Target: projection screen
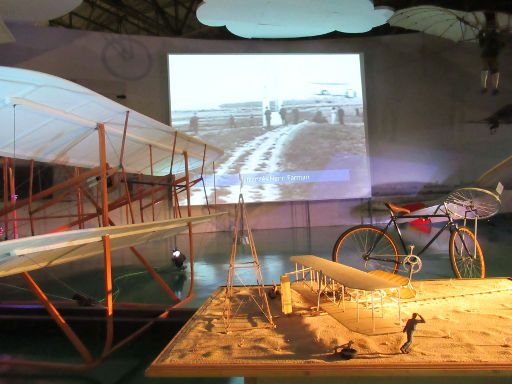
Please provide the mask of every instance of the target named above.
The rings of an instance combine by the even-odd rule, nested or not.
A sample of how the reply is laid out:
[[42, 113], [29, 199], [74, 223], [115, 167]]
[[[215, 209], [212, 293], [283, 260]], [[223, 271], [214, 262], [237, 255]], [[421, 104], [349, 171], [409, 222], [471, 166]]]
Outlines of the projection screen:
[[211, 169], [205, 170], [204, 178], [205, 188], [198, 184], [192, 194], [192, 204], [204, 204], [207, 196], [209, 202], [234, 203], [242, 190], [245, 202], [262, 202], [361, 198], [370, 196], [370, 177], [366, 143], [365, 114], [362, 79], [362, 60], [360, 54], [168, 54], [171, 120], [172, 126], [183, 132], [196, 136], [224, 149], [225, 154], [215, 165], [215, 172]]

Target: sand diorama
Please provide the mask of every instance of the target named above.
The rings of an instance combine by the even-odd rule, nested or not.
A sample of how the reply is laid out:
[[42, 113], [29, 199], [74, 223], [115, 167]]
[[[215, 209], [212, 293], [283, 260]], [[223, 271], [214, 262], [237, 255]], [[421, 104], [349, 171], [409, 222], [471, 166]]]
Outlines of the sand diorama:
[[[148, 374], [167, 365], [175, 376], [199, 366], [203, 369], [211, 368], [210, 374], [221, 371], [222, 366], [229, 365], [236, 371], [243, 373], [245, 365], [275, 366], [284, 364], [292, 366], [288, 371], [313, 365], [344, 366], [375, 365], [379, 366], [403, 364], [408, 365], [423, 365], [432, 363], [436, 366], [454, 363], [475, 367], [503, 365], [509, 367], [512, 356], [512, 282], [508, 279], [436, 280], [419, 281], [412, 283], [417, 292], [416, 298], [402, 300], [401, 306], [403, 321], [399, 324], [396, 312], [391, 308], [385, 314], [389, 321], [393, 321], [395, 329], [381, 333], [377, 323], [376, 332], [370, 335], [348, 327], [323, 310], [316, 311], [316, 304], [310, 297], [317, 297], [314, 293], [308, 298], [292, 289], [293, 314], [282, 315], [279, 295], [269, 303], [276, 328], [272, 328], [252, 298], [257, 296], [255, 287], [239, 287], [236, 293], [245, 303], [238, 311], [227, 333], [223, 319], [224, 289], [220, 288], [198, 311], [155, 361]], [[427, 323], [417, 325], [410, 353], [402, 355], [400, 348], [407, 338], [402, 331], [406, 321], [414, 313], [420, 313]], [[340, 347], [353, 340], [352, 348], [357, 349], [357, 356], [349, 361], [339, 355]], [[371, 321], [371, 311], [362, 308], [360, 323]], [[355, 310], [350, 309], [351, 315], [355, 321]]]
[[[167, 346], [147, 370], [147, 376], [288, 376], [359, 375], [388, 372], [408, 374], [412, 372], [449, 372], [466, 375], [478, 375], [484, 372], [493, 375], [508, 375], [512, 367], [512, 281], [507, 278], [423, 280], [406, 280], [406, 287], [399, 288], [401, 292], [414, 294], [397, 295], [398, 290], [382, 289], [372, 293], [352, 290], [338, 281], [319, 278], [314, 269], [306, 269], [305, 273], [292, 271], [281, 279], [281, 286], [265, 287], [261, 285], [220, 287], [202, 306]], [[406, 339], [405, 329], [408, 320], [416, 314], [426, 322], [417, 324], [410, 349], [405, 354], [400, 350]], [[266, 301], [270, 307], [271, 319], [267, 316]], [[229, 318], [226, 317], [226, 303], [229, 307]], [[339, 264], [322, 259], [321, 263]], [[355, 274], [367, 273], [353, 270]], [[319, 286], [323, 293], [318, 295]]]

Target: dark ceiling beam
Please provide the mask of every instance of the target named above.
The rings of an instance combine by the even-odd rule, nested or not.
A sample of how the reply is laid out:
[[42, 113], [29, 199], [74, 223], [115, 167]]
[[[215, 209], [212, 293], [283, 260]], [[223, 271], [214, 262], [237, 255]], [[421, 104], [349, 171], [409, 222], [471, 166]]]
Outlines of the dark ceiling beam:
[[107, 30], [113, 32], [118, 32], [114, 29], [113, 29], [107, 25], [98, 22], [93, 19], [90, 19], [85, 16], [79, 14], [74, 12], [70, 12], [68, 15], [70, 20], [69, 24], [66, 23], [61, 20], [63, 18], [56, 19], [49, 21], [50, 25], [56, 25], [65, 27], [70, 28], [78, 28], [75, 26], [73, 26], [73, 22], [72, 19], [74, 18], [78, 18], [89, 23], [98, 27], [104, 30]]
[[[89, 13], [87, 17], [92, 20], [93, 19], [94, 11], [95, 13], [95, 8], [94, 6], [90, 6], [89, 11]], [[90, 23], [87, 23], [86, 26], [87, 29], [89, 29], [89, 27]]]
[[487, 0], [373, 0], [374, 6], [385, 6], [390, 7], [396, 10], [423, 5], [431, 5], [470, 12], [475, 11], [487, 10], [492, 11], [512, 12], [512, 1], [508, 0], [495, 0], [491, 1]]
[[[165, 1], [159, 1], [160, 6], [164, 9], [171, 8], [171, 6], [174, 7], [179, 6], [183, 8], [187, 8], [189, 3], [194, 1], [196, 0], [185, 0], [185, 2], [184, 2], [180, 0], [167, 0]], [[150, 0], [145, 0], [148, 1]]]
[[[71, 29], [76, 29], [73, 25], [73, 21], [72, 14], [74, 12], [71, 12], [66, 15], [58, 19], [49, 20], [48, 23], [49, 26], [60, 26]], [[66, 18], [69, 21], [65, 22]]]
[[[168, 22], [171, 24], [172, 17], [174, 20], [172, 27], [172, 34], [181, 36], [184, 32], [185, 27], [190, 26], [192, 30], [198, 28], [198, 23], [190, 23], [191, 19], [190, 17], [192, 13], [197, 7], [201, 0], [190, 0], [186, 1], [176, 0], [165, 1], [151, 0], [143, 0], [148, 4], [155, 7], [155, 11], [161, 15], [165, 15]], [[203, 27], [200, 23], [199, 26]]]
[[86, 30], [101, 30], [118, 33], [143, 34], [157, 36], [182, 36], [203, 28], [203, 25], [199, 23], [195, 17], [195, 11], [201, 0], [140, 0], [136, 1], [130, 0], [83, 0], [82, 6], [70, 13], [55, 20], [53, 24], [70, 28]]
[[151, 29], [150, 27], [158, 26], [157, 27], [156, 31], [153, 27], [153, 35], [160, 35], [159, 30], [164, 29], [162, 25], [158, 23], [158, 21], [153, 18], [149, 17], [139, 10], [116, 0], [103, 0], [103, 2], [109, 6], [118, 10], [119, 11], [124, 13], [131, 18], [140, 21], [147, 29]]
[[[49, 20], [48, 25], [52, 27], [55, 26], [66, 27], [64, 28], [74, 29], [69, 21], [68, 23], [67, 23], [59, 19], [52, 19], [54, 20]], [[67, 14], [66, 16], [68, 16]]]
[[166, 27], [167, 31], [173, 34], [178, 34], [176, 27], [171, 24], [169, 17], [170, 15], [159, 5], [157, 0], [150, 0], [151, 4], [154, 8], [156, 12], [161, 18], [163, 22]]
[[[127, 23], [145, 32], [150, 35], [159, 35], [158, 30], [152, 29], [153, 23], [148, 25], [148, 23], [140, 20], [141, 19], [136, 17], [134, 18], [129, 18], [125, 16], [129, 16], [121, 10], [118, 12], [105, 6], [94, 0], [83, 0], [83, 2], [87, 4], [91, 7], [95, 7], [102, 10], [103, 12], [115, 17], [118, 22], [120, 17], [123, 23]], [[110, 6], [110, 0], [108, 3]]]
[[[185, 27], [193, 10], [194, 11], [195, 11], [197, 7], [202, 0], [191, 0], [186, 8], [186, 12], [182, 20], [182, 23], [179, 28], [182, 34]], [[179, 0], [174, 0], [177, 1]]]
[[[180, 24], [179, 21], [179, 4], [178, 0], [174, 0], [174, 12], [175, 22], [177, 26]], [[179, 34], [182, 34], [182, 30], [180, 31], [181, 33]]]
[[[202, 0], [82, 0], [82, 5], [69, 14], [52, 21], [52, 25], [65, 26], [69, 28], [101, 30], [120, 33], [143, 34], [157, 36], [182, 36], [207, 38], [230, 39], [235, 37], [226, 30], [221, 28], [206, 28], [197, 19], [195, 13]], [[433, 5], [470, 12], [480, 10], [498, 11], [512, 13], [512, 0], [373, 0], [374, 6], [386, 6], [395, 10], [422, 5]], [[387, 35], [404, 31], [387, 25], [374, 28], [371, 32], [363, 34], [337, 34], [336, 37], [344, 37], [379, 35]]]

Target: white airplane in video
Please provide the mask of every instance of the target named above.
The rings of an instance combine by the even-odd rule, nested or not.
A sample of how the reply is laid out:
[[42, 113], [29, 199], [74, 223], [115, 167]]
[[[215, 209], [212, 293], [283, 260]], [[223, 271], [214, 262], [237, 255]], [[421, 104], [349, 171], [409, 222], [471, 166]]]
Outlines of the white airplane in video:
[[310, 84], [314, 85], [313, 86], [315, 95], [328, 96], [342, 96], [348, 98], [355, 98], [357, 95], [357, 91], [351, 88], [349, 83], [324, 82], [315, 82]]

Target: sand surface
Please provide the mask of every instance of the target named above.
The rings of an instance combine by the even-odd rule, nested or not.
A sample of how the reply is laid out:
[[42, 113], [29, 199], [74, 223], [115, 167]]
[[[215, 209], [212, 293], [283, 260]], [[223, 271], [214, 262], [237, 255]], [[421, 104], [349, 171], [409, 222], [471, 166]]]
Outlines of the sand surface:
[[[316, 303], [292, 290], [294, 314], [282, 316], [280, 298], [269, 300], [276, 328], [271, 328], [254, 301], [259, 298], [256, 288], [237, 288], [237, 294], [231, 305], [234, 314], [228, 333], [223, 320], [224, 292], [221, 288], [207, 301], [155, 361], [155, 365], [168, 366], [195, 364], [203, 365], [228, 363], [233, 364], [299, 364], [320, 363], [345, 365], [367, 363], [427, 363], [431, 362], [486, 363], [508, 363], [512, 361], [512, 281], [505, 279], [487, 279], [483, 280], [435, 280], [414, 282], [418, 296], [401, 302], [402, 324], [398, 322], [397, 306], [390, 301], [383, 318], [395, 323], [395, 329], [382, 334], [370, 335], [351, 330], [328, 314], [311, 310]], [[417, 326], [410, 354], [403, 354], [398, 350], [405, 340], [405, 334], [401, 332], [404, 323], [414, 311], [420, 313], [427, 322]], [[358, 352], [357, 358], [350, 360], [342, 360], [334, 353], [335, 347], [345, 344], [350, 340], [354, 342], [353, 346]], [[372, 312], [361, 307], [361, 317], [367, 316]]]

